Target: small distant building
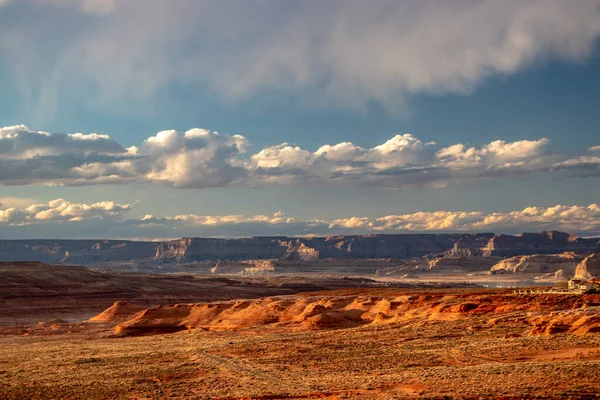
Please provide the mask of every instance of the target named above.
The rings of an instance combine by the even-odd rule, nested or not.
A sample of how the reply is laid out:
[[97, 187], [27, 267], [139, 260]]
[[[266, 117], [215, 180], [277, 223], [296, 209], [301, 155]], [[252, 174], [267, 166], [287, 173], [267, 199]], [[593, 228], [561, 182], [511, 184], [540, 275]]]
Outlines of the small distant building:
[[568, 282], [568, 289], [571, 290], [578, 290], [580, 289], [580, 285], [584, 282], [584, 280], [578, 279], [570, 279]]
[[600, 279], [594, 278], [595, 279], [591, 279], [581, 285], [582, 288], [585, 287], [586, 291], [596, 290], [600, 289]]
[[573, 279], [568, 281], [568, 290], [573, 292], [582, 293], [588, 292], [588, 291], [600, 289], [600, 279], [596, 279], [584, 280], [577, 279]]
[[515, 290], [513, 294], [529, 294], [536, 293], [559, 294], [579, 294], [600, 292], [600, 278], [593, 278], [589, 280], [573, 279], [566, 281], [558, 281], [550, 290], [535, 290], [531, 289], [527, 290]]

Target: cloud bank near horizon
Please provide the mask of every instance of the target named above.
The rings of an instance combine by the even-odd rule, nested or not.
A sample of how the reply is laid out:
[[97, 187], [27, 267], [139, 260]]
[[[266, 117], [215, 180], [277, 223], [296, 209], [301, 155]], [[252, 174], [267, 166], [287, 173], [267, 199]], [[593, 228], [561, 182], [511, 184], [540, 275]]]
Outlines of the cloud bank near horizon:
[[[199, 85], [225, 102], [240, 102], [266, 92], [294, 93], [306, 107], [325, 107], [360, 109], [373, 102], [381, 104], [392, 112], [405, 111], [407, 98], [414, 94], [469, 93], [489, 76], [512, 74], [552, 58], [579, 62], [589, 56], [600, 33], [600, 0], [458, 1], [320, 1], [282, 2], [274, 0], [255, 1], [242, 14], [237, 1], [171, 0], [0, 0], [0, 6], [9, 16], [0, 25], [0, 50], [12, 71], [17, 88], [38, 123], [53, 119], [61, 92], [96, 88], [82, 96], [90, 107], [118, 107], [124, 102], [152, 98], [170, 84]], [[43, 27], [44, 36], [35, 30], [31, 26]], [[10, 18], [12, 12], [21, 18]]]
[[496, 140], [479, 147], [459, 143], [444, 147], [432, 142], [425, 142], [410, 134], [399, 134], [377, 146], [365, 148], [349, 142], [321, 146], [315, 150], [309, 150], [287, 143], [266, 147], [252, 155], [248, 153], [249, 140], [241, 135], [223, 135], [209, 130], [196, 128], [183, 132], [172, 130], [162, 131], [144, 140], [140, 145], [126, 148], [106, 134], [52, 134], [41, 131], [34, 131], [23, 125], [0, 128], [0, 185], [57, 185], [76, 186], [102, 184], [143, 183], [156, 183], [179, 189], [236, 186], [260, 187], [268, 185], [338, 183], [398, 189], [417, 186], [444, 187], [451, 184], [485, 178], [500, 178], [510, 176], [530, 176], [536, 173], [553, 174], [560, 177], [569, 176], [594, 177], [600, 176], [600, 157], [594, 147], [587, 150], [588, 154], [567, 158], [551, 152], [547, 138], [512, 141]]
[[35, 204], [25, 207], [0, 208], [0, 239], [27, 238], [170, 238], [195, 236], [208, 237], [274, 236], [279, 235], [293, 236], [314, 235], [323, 236], [345, 234], [443, 232], [481, 232], [516, 233], [525, 231], [560, 230], [590, 235], [600, 234], [600, 205], [579, 206], [527, 207], [523, 209], [509, 212], [449, 211], [421, 212], [372, 218], [354, 216], [330, 220], [302, 220], [287, 216], [280, 211], [270, 215], [228, 215], [206, 216], [190, 214], [161, 217], [147, 215], [139, 219], [130, 216], [137, 204], [118, 204], [109, 200], [90, 204], [70, 202], [64, 199], [57, 199], [44, 204]]

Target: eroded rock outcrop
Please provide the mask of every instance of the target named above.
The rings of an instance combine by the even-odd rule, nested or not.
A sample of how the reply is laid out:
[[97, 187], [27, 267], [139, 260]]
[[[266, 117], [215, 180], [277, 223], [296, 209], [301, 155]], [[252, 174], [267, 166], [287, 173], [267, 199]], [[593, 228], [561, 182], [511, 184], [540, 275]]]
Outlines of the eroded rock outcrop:
[[288, 245], [288, 251], [284, 258], [290, 260], [299, 260], [307, 262], [313, 262], [318, 260], [320, 255], [319, 249], [312, 248], [302, 243], [294, 245], [291, 241]]
[[122, 335], [133, 335], [176, 332], [193, 329], [210, 330], [233, 330], [257, 327], [281, 328], [295, 330], [334, 329], [391, 323], [420, 324], [468, 318], [490, 327], [501, 324], [515, 324], [531, 330], [530, 335], [564, 333], [583, 334], [600, 331], [600, 295], [583, 295], [579, 296], [548, 294], [534, 295], [490, 294], [464, 294], [432, 293], [389, 296], [346, 295], [328, 296], [282, 296], [251, 300], [242, 300], [195, 304], [182, 304], [151, 308], [140, 311], [133, 309], [126, 315], [108, 310], [100, 316], [114, 315], [115, 333]]
[[475, 256], [478, 257], [482, 255], [483, 249], [487, 246], [489, 242], [495, 235], [492, 233], [482, 233], [484, 234], [467, 235], [456, 242], [453, 247], [451, 251], [449, 251], [449, 256], [456, 258], [471, 257]]
[[533, 327], [529, 334], [532, 335], [550, 335], [558, 333], [583, 334], [600, 332], [600, 311], [599, 307], [593, 307], [580, 309], [568, 310], [553, 312], [548, 315], [541, 316], [532, 318], [530, 321]]
[[94, 322], [119, 322], [124, 321], [130, 319], [132, 315], [142, 311], [144, 308], [126, 301], [117, 301], [110, 307], [98, 315], [90, 319], [89, 321]]
[[447, 319], [458, 313], [471, 311], [478, 306], [461, 307], [462, 300], [457, 301], [455, 306], [445, 303], [429, 303], [424, 296], [405, 296], [393, 298], [385, 298], [370, 296], [293, 297], [292, 296], [267, 298], [260, 300], [243, 300], [202, 304], [182, 304], [164, 307], [157, 307], [130, 314], [130, 318], [126, 320], [120, 319], [114, 321], [119, 323], [115, 329], [116, 333], [131, 335], [154, 333], [167, 333], [190, 329], [219, 330], [232, 330], [257, 326], [283, 324], [294, 329], [325, 329], [344, 328], [366, 324], [398, 321], [426, 313], [428, 319]]
[[455, 270], [462, 271], [485, 271], [502, 259], [498, 257], [458, 257], [446, 256], [444, 257], [436, 258], [429, 260], [429, 268], [433, 271], [451, 271]]
[[264, 275], [274, 273], [277, 268], [274, 260], [244, 260], [240, 261], [218, 261], [210, 271], [214, 274], [221, 274], [228, 275], [232, 274], [247, 275]]
[[526, 273], [554, 273], [561, 270], [568, 276], [572, 276], [575, 272], [575, 268], [586, 256], [572, 252], [567, 252], [562, 254], [552, 255], [539, 255], [519, 256], [513, 257], [500, 261], [491, 268], [492, 273], [517, 273], [521, 272]]
[[587, 257], [577, 265], [574, 278], [576, 279], [587, 280], [591, 278], [596, 278], [600, 277], [600, 253], [595, 253]]

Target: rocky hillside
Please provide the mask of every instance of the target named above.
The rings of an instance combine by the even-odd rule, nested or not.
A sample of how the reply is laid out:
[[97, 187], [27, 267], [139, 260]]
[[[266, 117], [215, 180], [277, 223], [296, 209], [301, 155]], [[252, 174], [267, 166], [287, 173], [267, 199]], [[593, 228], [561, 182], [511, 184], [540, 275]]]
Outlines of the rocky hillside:
[[507, 272], [514, 273], [520, 272], [529, 273], [554, 273], [562, 269], [567, 276], [572, 276], [577, 266], [586, 256], [579, 253], [569, 252], [555, 255], [540, 255], [518, 256], [505, 259], [492, 266], [491, 271], [495, 273], [503, 273]]
[[158, 242], [112, 240], [0, 240], [0, 261], [34, 260], [43, 262], [88, 265], [125, 262], [188, 263], [210, 260], [255, 260], [274, 259], [297, 260], [311, 262], [320, 259], [412, 259], [427, 256], [441, 256], [452, 259], [475, 257], [510, 257], [518, 255], [545, 254], [558, 254], [566, 251], [587, 252], [600, 252], [600, 239], [582, 238], [562, 232], [551, 231], [538, 233], [525, 233], [518, 235], [495, 235], [490, 233], [468, 234], [418, 234], [341, 236], [306, 238], [270, 237], [256, 237], [236, 239], [190, 238]]
[[100, 314], [90, 319], [90, 322], [115, 322], [114, 333], [120, 336], [169, 333], [197, 329], [213, 331], [225, 331], [272, 326], [293, 331], [338, 329], [368, 325], [379, 326], [392, 323], [417, 326], [422, 329], [424, 325], [446, 323], [462, 319], [484, 318], [486, 327], [519, 325], [521, 333], [515, 335], [551, 335], [557, 333], [583, 335], [594, 332], [600, 332], [600, 320], [598, 316], [598, 295], [573, 296], [563, 295], [533, 295], [517, 296], [507, 293], [483, 294], [474, 292], [467, 294], [446, 293], [408, 294], [404, 293], [397, 296], [358, 295], [354, 294], [347, 295], [281, 296], [257, 299], [221, 301], [206, 303], [181, 304], [143, 309], [126, 302], [117, 302]]

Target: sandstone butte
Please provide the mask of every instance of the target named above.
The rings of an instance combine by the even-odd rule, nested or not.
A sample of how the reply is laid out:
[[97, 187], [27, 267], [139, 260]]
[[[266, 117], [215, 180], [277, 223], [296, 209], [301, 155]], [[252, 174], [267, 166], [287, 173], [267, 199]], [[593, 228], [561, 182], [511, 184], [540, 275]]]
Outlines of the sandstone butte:
[[588, 256], [582, 262], [578, 264], [576, 269], [574, 278], [576, 279], [587, 280], [594, 277], [600, 277], [600, 253], [596, 253]]
[[539, 255], [517, 256], [505, 259], [492, 266], [491, 271], [496, 273], [505, 272], [518, 273], [516, 272], [537, 273], [554, 273], [561, 270], [569, 277], [572, 277], [578, 264], [584, 260], [585, 255], [573, 252], [565, 252], [565, 253], [553, 255]]

